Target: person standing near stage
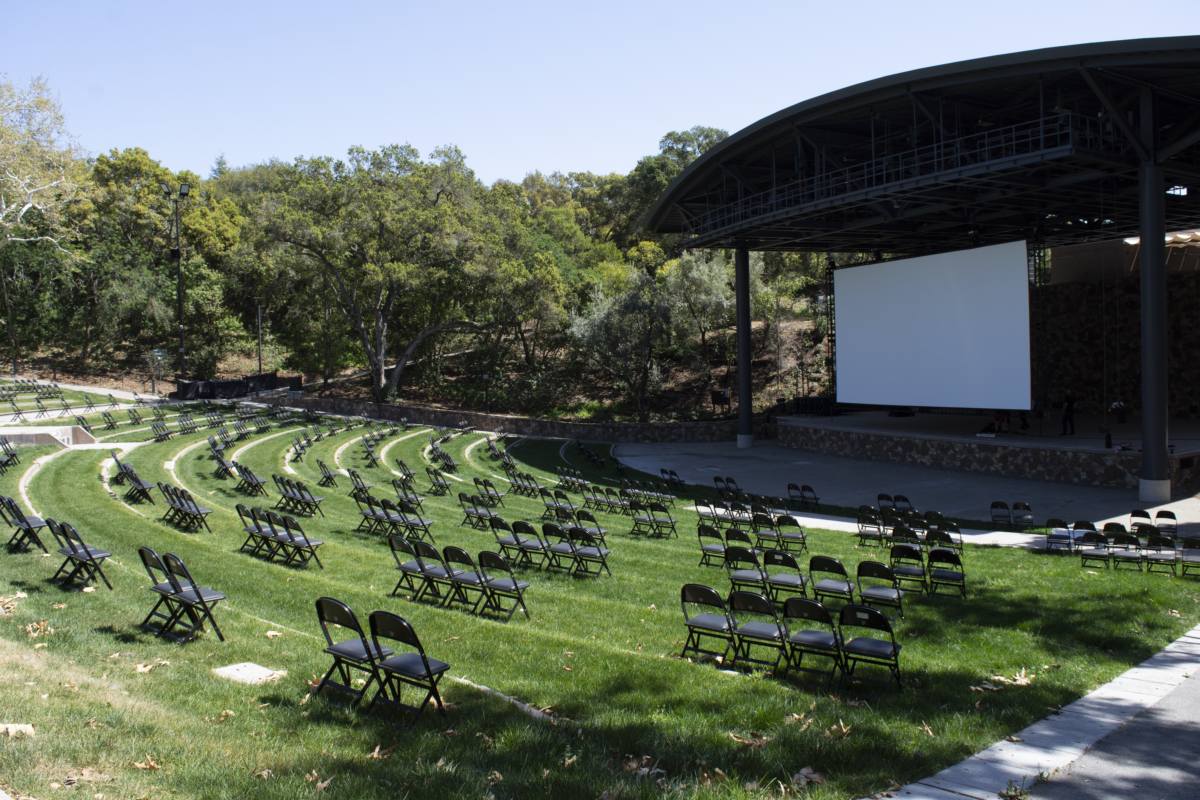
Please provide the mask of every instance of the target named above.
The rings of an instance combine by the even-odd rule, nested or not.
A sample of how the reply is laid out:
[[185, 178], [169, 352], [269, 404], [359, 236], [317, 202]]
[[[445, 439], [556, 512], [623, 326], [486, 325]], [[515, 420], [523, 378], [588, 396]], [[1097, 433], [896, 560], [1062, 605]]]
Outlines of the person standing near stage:
[[1068, 425], [1070, 429], [1069, 435], [1075, 435], [1074, 415], [1076, 400], [1071, 390], [1067, 388], [1064, 399], [1062, 422], [1062, 432], [1060, 435], [1068, 435]]

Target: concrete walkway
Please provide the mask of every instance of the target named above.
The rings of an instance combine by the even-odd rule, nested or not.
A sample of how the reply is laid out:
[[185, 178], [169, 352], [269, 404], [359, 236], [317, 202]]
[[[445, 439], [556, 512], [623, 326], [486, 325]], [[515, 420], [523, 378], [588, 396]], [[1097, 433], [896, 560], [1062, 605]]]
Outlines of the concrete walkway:
[[759, 442], [752, 448], [740, 449], [733, 443], [616, 444], [613, 452], [623, 462], [656, 476], [661, 468], [675, 469], [686, 482], [711, 486], [713, 476], [733, 476], [743, 488], [754, 493], [787, 497], [787, 483], [812, 484], [822, 503], [854, 508], [864, 504], [875, 506], [877, 493], [904, 494], [920, 510], [934, 509], [949, 517], [990, 520], [990, 503], [996, 500], [1029, 502], [1038, 524], [1052, 517], [1068, 521], [1089, 520], [1098, 524], [1111, 520], [1129, 524], [1129, 511], [1140, 507], [1153, 514], [1164, 508], [1177, 514], [1180, 535], [1200, 535], [1200, 500], [1190, 497], [1157, 506], [1146, 506], [1137, 499], [1136, 491], [1063, 484], [1015, 478], [1005, 478], [885, 462], [859, 460], [785, 448], [771, 442]]

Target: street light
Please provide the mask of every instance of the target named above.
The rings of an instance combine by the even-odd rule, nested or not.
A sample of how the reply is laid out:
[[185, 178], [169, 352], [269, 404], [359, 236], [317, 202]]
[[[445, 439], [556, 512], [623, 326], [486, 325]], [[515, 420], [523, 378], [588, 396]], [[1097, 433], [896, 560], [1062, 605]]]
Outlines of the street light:
[[169, 222], [171, 226], [168, 231], [168, 242], [172, 245], [169, 252], [177, 273], [177, 319], [179, 327], [179, 371], [181, 380], [186, 378], [183, 315], [183, 293], [182, 278], [180, 232], [179, 204], [181, 200], [186, 200], [190, 192], [189, 184], [185, 183], [180, 184], [177, 196], [173, 196], [170, 186], [163, 181], [160, 186], [166, 200], [173, 206], [173, 215]]

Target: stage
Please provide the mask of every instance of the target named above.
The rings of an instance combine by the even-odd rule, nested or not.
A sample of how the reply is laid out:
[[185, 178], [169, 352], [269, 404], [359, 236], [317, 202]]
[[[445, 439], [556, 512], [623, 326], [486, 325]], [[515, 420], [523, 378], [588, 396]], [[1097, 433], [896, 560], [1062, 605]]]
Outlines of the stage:
[[[1099, 429], [1106, 422], [1101, 415], [1075, 414], [1075, 436], [1061, 436], [1061, 413], [1040, 420], [1029, 414], [1027, 429], [1021, 430], [1021, 420], [1016, 414], [1009, 418], [1012, 430], [985, 437], [975, 435], [994, 420], [992, 415], [921, 414], [893, 418], [884, 411], [861, 411], [830, 417], [781, 416], [776, 419], [781, 446], [854, 458], [912, 464], [943, 469], [1110, 488], [1137, 489], [1141, 466], [1141, 420], [1132, 416], [1119, 426], [1114, 415], [1107, 416], [1113, 444], [1125, 447], [1120, 453], [1105, 447], [1105, 436]], [[1169, 462], [1174, 496], [1190, 495], [1200, 489], [1200, 419], [1171, 419], [1169, 443], [1174, 447]]]

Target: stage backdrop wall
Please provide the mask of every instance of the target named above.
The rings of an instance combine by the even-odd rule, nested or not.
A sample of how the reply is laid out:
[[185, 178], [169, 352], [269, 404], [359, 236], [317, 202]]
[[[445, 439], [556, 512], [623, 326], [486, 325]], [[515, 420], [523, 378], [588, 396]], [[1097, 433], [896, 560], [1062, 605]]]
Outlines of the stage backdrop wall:
[[[1140, 274], [1100, 282], [1083, 282], [1054, 285], [1040, 289], [1047, 312], [1046, 371], [1048, 395], [1052, 410], [1058, 410], [1067, 388], [1078, 398], [1077, 412], [1101, 413], [1105, 405], [1121, 400], [1132, 415], [1141, 414]], [[1168, 366], [1169, 414], [1173, 417], [1200, 418], [1200, 273], [1186, 272], [1168, 275]], [[1038, 346], [1035, 340], [1033, 348], [1036, 357]]]
[[932, 406], [991, 409], [1031, 409], [1031, 390], [1028, 261], [1024, 241], [839, 270], [835, 271], [837, 351], [837, 398], [839, 402], [908, 406]]

